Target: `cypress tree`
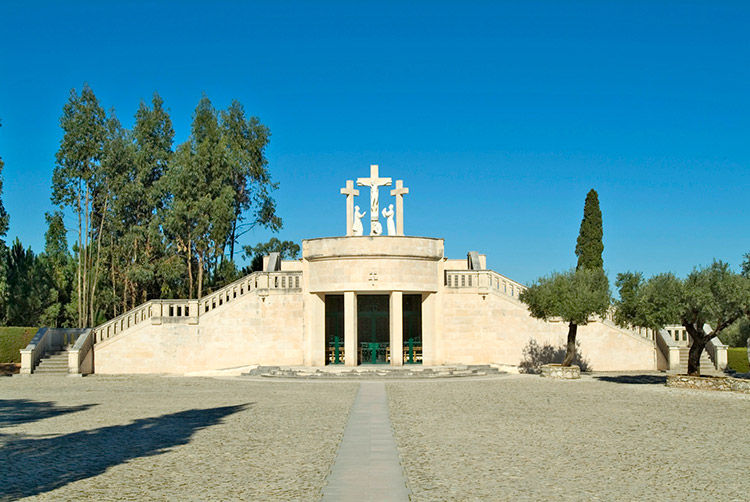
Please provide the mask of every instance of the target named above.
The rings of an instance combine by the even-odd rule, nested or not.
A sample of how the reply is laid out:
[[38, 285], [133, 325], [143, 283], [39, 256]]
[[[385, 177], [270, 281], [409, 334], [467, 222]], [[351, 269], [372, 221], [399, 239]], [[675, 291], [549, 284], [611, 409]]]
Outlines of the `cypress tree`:
[[602, 239], [603, 235], [602, 219], [597, 192], [591, 188], [586, 197], [583, 218], [581, 224], [576, 246], [575, 253], [578, 258], [577, 269], [603, 269], [603, 260], [602, 255], [604, 247]]

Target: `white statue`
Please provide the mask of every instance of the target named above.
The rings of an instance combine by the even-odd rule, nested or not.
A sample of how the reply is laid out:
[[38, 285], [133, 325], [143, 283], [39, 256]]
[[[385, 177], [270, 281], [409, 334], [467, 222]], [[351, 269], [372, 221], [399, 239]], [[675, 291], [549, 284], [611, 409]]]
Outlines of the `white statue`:
[[382, 234], [382, 226], [380, 222], [378, 220], [372, 219], [372, 215], [371, 218], [371, 231], [370, 235], [375, 236], [383, 235]]
[[394, 209], [393, 204], [390, 204], [387, 209], [383, 209], [382, 214], [386, 219], [387, 235], [392, 236], [396, 235], [396, 230], [394, 220]]
[[367, 213], [360, 213], [360, 209], [358, 205], [354, 209], [354, 215], [352, 229], [352, 235], [359, 236], [363, 235], [363, 225], [361, 219]]

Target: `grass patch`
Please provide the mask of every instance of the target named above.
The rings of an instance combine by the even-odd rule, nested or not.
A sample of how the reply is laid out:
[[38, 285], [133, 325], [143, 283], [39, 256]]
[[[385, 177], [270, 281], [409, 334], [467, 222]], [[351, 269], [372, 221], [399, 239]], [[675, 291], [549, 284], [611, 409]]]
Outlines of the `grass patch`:
[[39, 329], [35, 327], [0, 327], [0, 363], [20, 363], [20, 350], [26, 347]]
[[750, 366], [748, 362], [748, 355], [747, 348], [741, 347], [729, 347], [727, 350], [727, 362], [729, 367], [740, 373], [746, 373], [750, 372]]

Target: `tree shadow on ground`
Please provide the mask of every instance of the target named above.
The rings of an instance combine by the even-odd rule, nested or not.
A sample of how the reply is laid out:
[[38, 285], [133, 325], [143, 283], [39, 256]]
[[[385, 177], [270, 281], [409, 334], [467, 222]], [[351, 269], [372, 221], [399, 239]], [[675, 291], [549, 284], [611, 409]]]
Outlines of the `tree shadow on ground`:
[[10, 400], [0, 399], [0, 427], [23, 424], [40, 420], [64, 414], [82, 411], [84, 411], [96, 405], [94, 404], [88, 404], [66, 407], [57, 405], [53, 402], [45, 401], [36, 401], [25, 399], [12, 399]]
[[[519, 372], [524, 373], [537, 374], [541, 373], [541, 366], [547, 364], [560, 364], [564, 359], [567, 352], [566, 346], [554, 346], [548, 343], [540, 345], [535, 339], [531, 338], [523, 350], [523, 358], [519, 364]], [[592, 370], [591, 366], [580, 350], [580, 342], [576, 340], [576, 353], [572, 363], [579, 366], [581, 371], [588, 372]]]
[[643, 374], [641, 375], [627, 375], [605, 376], [603, 375], [594, 377], [598, 380], [613, 383], [628, 384], [637, 384], [660, 385], [666, 385], [666, 375], [649, 375]]
[[0, 501], [36, 495], [50, 491], [76, 481], [101, 474], [109, 468], [135, 458], [161, 454], [172, 447], [187, 444], [195, 432], [218, 423], [225, 417], [243, 410], [253, 403], [205, 409], [195, 409], [149, 418], [139, 419], [129, 424], [105, 427], [47, 438], [17, 437], [8, 436], [0, 439]]

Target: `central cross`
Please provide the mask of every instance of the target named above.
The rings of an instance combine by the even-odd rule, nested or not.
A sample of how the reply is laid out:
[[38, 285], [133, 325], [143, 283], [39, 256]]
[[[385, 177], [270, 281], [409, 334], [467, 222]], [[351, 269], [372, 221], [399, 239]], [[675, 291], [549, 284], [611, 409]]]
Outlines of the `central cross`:
[[380, 178], [378, 172], [378, 165], [370, 165], [371, 174], [369, 178], [357, 178], [357, 186], [370, 186], [370, 214], [371, 230], [370, 235], [378, 235], [382, 234], [382, 228], [379, 222], [379, 186], [391, 186], [392, 182], [392, 178]]

